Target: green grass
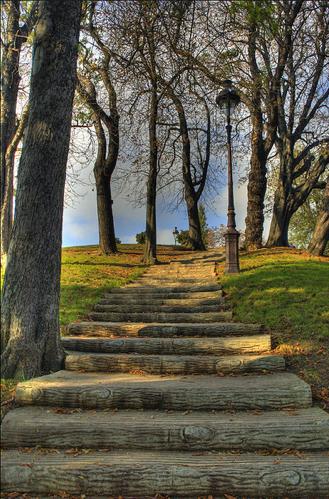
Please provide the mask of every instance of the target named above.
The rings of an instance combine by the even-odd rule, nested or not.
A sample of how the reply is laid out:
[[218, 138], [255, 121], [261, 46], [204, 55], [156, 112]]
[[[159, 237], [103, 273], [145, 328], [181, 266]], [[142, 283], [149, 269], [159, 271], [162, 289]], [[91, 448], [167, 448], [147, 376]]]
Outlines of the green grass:
[[240, 260], [241, 268], [240, 275], [223, 275], [223, 264], [219, 265], [220, 280], [233, 306], [234, 321], [261, 323], [271, 330], [274, 347], [278, 353], [285, 356], [288, 368], [300, 376], [311, 385], [314, 397], [324, 408], [329, 409], [329, 258], [312, 257], [302, 251], [279, 248], [274, 250], [261, 250], [242, 255]]
[[262, 250], [245, 255], [241, 257], [241, 274], [234, 276], [223, 276], [221, 280], [232, 301], [234, 308], [235, 318], [240, 321], [261, 323], [272, 329], [284, 332], [288, 331], [293, 334], [295, 338], [311, 340], [316, 339], [329, 339], [329, 260], [324, 258], [313, 258], [306, 254], [298, 251], [279, 249], [275, 250]]
[[140, 253], [126, 253], [121, 252], [116, 255], [105, 256], [100, 254], [98, 247], [94, 246], [89, 246], [85, 247], [80, 247], [63, 249], [62, 256], [61, 287], [60, 318], [61, 325], [64, 326], [71, 322], [78, 320], [84, 317], [101, 296], [110, 288], [121, 286], [135, 279], [144, 272], [145, 268], [140, 262]]

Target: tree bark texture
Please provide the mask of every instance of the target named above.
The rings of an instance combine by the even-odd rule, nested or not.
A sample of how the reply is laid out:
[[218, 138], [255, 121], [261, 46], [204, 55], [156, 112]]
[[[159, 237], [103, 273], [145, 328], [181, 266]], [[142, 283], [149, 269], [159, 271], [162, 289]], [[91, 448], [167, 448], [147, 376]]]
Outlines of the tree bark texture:
[[33, 59], [29, 102], [30, 106], [26, 137], [19, 166], [15, 219], [10, 246], [2, 300], [1, 333], [2, 354], [1, 359], [1, 371], [3, 377], [30, 377], [59, 369], [62, 365], [63, 357], [59, 333], [59, 306], [62, 223], [65, 177], [68, 152], [73, 99], [76, 80], [76, 64], [80, 17], [81, 0], [44, 0], [40, 6], [40, 16], [36, 29], [36, 36], [33, 49]]
[[262, 117], [261, 112], [255, 112], [252, 121], [252, 133], [251, 152], [250, 169], [248, 181], [248, 197], [245, 238], [248, 250], [254, 250], [262, 247], [262, 240], [264, 220], [264, 205], [267, 183], [266, 173], [267, 171], [266, 165], [267, 157], [264, 147]]
[[99, 243], [100, 249], [103, 254], [117, 253], [113, 212], [113, 203], [111, 193], [111, 178], [105, 174], [94, 169], [95, 181], [96, 181], [97, 201], [97, 208], [99, 232]]
[[144, 263], [153, 264], [157, 262], [156, 247], [156, 192], [158, 168], [158, 156], [157, 133], [156, 125], [158, 112], [158, 99], [156, 87], [152, 88], [149, 122], [149, 145], [150, 149], [149, 166], [149, 172], [147, 186], [146, 224], [145, 237], [144, 257], [143, 258]]
[[289, 205], [288, 200], [288, 194], [285, 189], [283, 185], [280, 185], [276, 191], [275, 194], [272, 218], [271, 222], [269, 235], [267, 243], [267, 246], [289, 246], [288, 235], [289, 223], [293, 213]]
[[314, 232], [308, 248], [309, 252], [313, 255], [318, 256], [322, 256], [324, 253], [329, 240], [329, 182], [328, 180], [324, 193], [324, 203], [323, 208], [320, 212], [318, 216]]

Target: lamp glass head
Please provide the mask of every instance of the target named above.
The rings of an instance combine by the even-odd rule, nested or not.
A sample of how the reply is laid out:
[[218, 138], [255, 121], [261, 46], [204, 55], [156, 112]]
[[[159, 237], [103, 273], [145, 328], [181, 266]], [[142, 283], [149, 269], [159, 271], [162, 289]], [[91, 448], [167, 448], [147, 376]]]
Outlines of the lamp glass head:
[[223, 83], [224, 89], [218, 95], [216, 99], [217, 104], [225, 113], [228, 118], [235, 109], [240, 102], [240, 98], [237, 92], [232, 85], [231, 80], [225, 80]]

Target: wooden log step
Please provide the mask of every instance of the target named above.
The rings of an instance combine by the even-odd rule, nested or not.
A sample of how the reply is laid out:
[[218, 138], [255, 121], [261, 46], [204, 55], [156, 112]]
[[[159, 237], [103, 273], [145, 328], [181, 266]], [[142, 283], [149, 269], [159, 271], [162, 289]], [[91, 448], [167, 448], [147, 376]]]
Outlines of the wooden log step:
[[2, 448], [29, 447], [84, 448], [187, 450], [236, 450], [249, 451], [266, 449], [329, 450], [329, 414], [319, 408], [301, 409], [291, 414], [283, 411], [226, 413], [210, 413], [202, 412], [185, 414], [181, 412], [169, 413], [161, 411], [91, 411], [67, 412], [52, 408], [30, 406], [15, 409], [6, 415], [2, 423]]
[[[216, 269], [216, 265], [214, 261], [207, 261], [209, 262], [189, 263], [171, 263], [168, 267], [169, 269], [176, 270], [182, 270], [199, 271], [207, 270], [212, 271]], [[156, 267], [152, 267], [148, 270], [150, 271], [160, 271], [165, 270], [165, 267], [158, 266]]]
[[148, 313], [152, 312], [159, 313], [191, 313], [214, 312], [231, 309], [230, 303], [224, 304], [220, 304], [218, 299], [217, 304], [205, 305], [191, 305], [187, 306], [186, 304], [172, 305], [150, 304], [146, 305], [134, 304], [98, 304], [94, 305], [93, 310], [97, 312], [117, 312], [121, 314], [124, 313], [133, 313], [137, 312], [142, 313]]
[[206, 285], [204, 286], [211, 285], [217, 285], [217, 278], [202, 279], [195, 277], [197, 278], [184, 278], [170, 277], [156, 278], [152, 278], [148, 276], [141, 276], [139, 279], [134, 281], [133, 283], [129, 284], [130, 287], [145, 286], [149, 285], [166, 286], [184, 286], [188, 285], [195, 286]]
[[146, 306], [153, 305], [158, 305], [177, 306], [179, 305], [196, 307], [194, 306], [214, 305], [225, 304], [226, 300], [217, 294], [215, 297], [209, 298], [199, 298], [197, 295], [191, 298], [182, 298], [178, 296], [170, 294], [167, 298], [163, 298], [161, 294], [149, 295], [139, 295], [136, 293], [133, 295], [107, 295], [108, 297], [99, 300], [98, 305], [119, 305], [123, 304], [128, 305], [142, 305]]
[[56, 373], [17, 384], [16, 401], [23, 405], [43, 405], [67, 407], [93, 408], [191, 410], [225, 410], [280, 409], [292, 407], [301, 408], [309, 408], [312, 402], [311, 389], [306, 383], [293, 374], [287, 373], [280, 373], [263, 375], [235, 376], [208, 376], [204, 375], [180, 376], [168, 376], [125, 374], [84, 373], [65, 371], [60, 371]]
[[196, 272], [208, 272], [210, 273], [215, 271], [215, 265], [212, 261], [211, 263], [191, 264], [175, 264], [155, 266], [147, 270], [147, 273], [155, 273], [153, 274], [163, 273], [165, 274], [169, 272], [188, 272], [192, 273]]
[[162, 279], [165, 278], [173, 278], [192, 279], [190, 278], [197, 279], [201, 279], [203, 280], [209, 278], [216, 278], [216, 275], [214, 271], [207, 270], [201, 271], [197, 271], [193, 269], [187, 270], [170, 270], [159, 272], [148, 272], [140, 276], [145, 278], [148, 277], [157, 279], [158, 278]]
[[[164, 291], [160, 292], [144, 291], [141, 293], [137, 292], [136, 289], [132, 289], [129, 293], [105, 293], [102, 298], [105, 300], [111, 301], [111, 303], [118, 303], [134, 301], [137, 303], [150, 302], [156, 302], [166, 300], [178, 300], [199, 301], [206, 302], [206, 300], [220, 300], [223, 296], [223, 291], [221, 290], [206, 292], [180, 292]], [[126, 288], [122, 288], [127, 290]]]
[[159, 312], [122, 312], [124, 313], [116, 312], [92, 312], [88, 315], [91, 320], [100, 321], [123, 322], [123, 321], [134, 322], [139, 322], [139, 321], [147, 323], [151, 322], [166, 323], [177, 323], [181, 322], [188, 323], [202, 322], [206, 323], [211, 322], [228, 321], [232, 319], [232, 311], [219, 311], [217, 312], [202, 312], [198, 313], [188, 312], [173, 313]]
[[207, 374], [255, 372], [271, 372], [285, 369], [285, 362], [283, 357], [275, 355], [249, 355], [251, 354], [229, 356], [199, 355], [168, 355], [136, 354], [120, 354], [69, 352], [65, 360], [65, 369], [72, 371], [95, 372], [110, 372], [108, 373], [142, 371], [146, 373], [155, 374]]
[[212, 262], [208, 263], [194, 264], [175, 264], [155, 266], [150, 267], [147, 271], [147, 273], [158, 273], [177, 272], [181, 271], [192, 272], [205, 272], [203, 271], [211, 272], [215, 270], [215, 264]]
[[170, 338], [179, 337], [209, 337], [209, 338], [246, 335], [260, 334], [264, 332], [264, 326], [257, 324], [249, 324], [228, 322], [210, 323], [206, 324], [202, 323], [197, 323], [161, 324], [155, 323], [151, 324], [141, 323], [130, 323], [124, 322], [120, 323], [112, 322], [94, 322], [80, 322], [70, 324], [67, 329], [68, 335], [78, 335], [96, 337], [124, 337], [129, 336], [136, 337], [166, 337]]
[[121, 293], [125, 294], [125, 293], [129, 294], [133, 292], [136, 293], [183, 293], [208, 292], [221, 291], [222, 287], [218, 284], [205, 284], [199, 283], [195, 285], [185, 286], [170, 286], [146, 284], [129, 284], [124, 287], [116, 287], [108, 289], [108, 293], [114, 294]]
[[62, 337], [62, 343], [65, 349], [69, 350], [89, 352], [112, 353], [131, 353], [154, 354], [160, 353], [164, 354], [180, 354], [184, 355], [205, 354], [221, 355], [226, 354], [231, 354], [262, 353], [271, 349], [271, 338], [269, 334], [264, 334], [260, 335], [242, 336], [218, 338], [200, 338], [196, 337], [184, 338], [165, 338], [161, 337], [155, 338], [151, 337], [137, 338], [131, 337], [115, 339], [84, 337]]
[[199, 280], [216, 279], [216, 275], [215, 272], [210, 272], [209, 270], [201, 272], [201, 271], [188, 270], [186, 271], [176, 271], [172, 270], [170, 271], [163, 271], [162, 273], [148, 272], [142, 275], [139, 279], [145, 279], [149, 278], [153, 279], [168, 280], [178, 279], [187, 280], [185, 279], [192, 280]]
[[41, 449], [29, 453], [13, 450], [4, 451], [2, 458], [2, 491], [39, 494], [56, 493], [62, 494], [64, 492], [80, 496], [89, 494], [93, 497], [104, 496], [128, 496], [145, 499], [148, 495], [190, 496], [225, 495], [260, 497], [328, 498], [329, 485], [329, 456], [325, 453], [307, 453], [304, 459], [293, 455], [274, 456], [251, 454], [207, 453], [139, 451], [97, 451], [72, 455], [61, 451], [45, 454]]

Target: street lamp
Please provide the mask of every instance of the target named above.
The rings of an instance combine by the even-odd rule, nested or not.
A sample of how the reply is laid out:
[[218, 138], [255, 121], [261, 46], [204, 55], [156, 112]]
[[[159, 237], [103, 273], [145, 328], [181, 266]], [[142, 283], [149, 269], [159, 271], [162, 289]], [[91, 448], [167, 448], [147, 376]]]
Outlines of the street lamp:
[[240, 97], [232, 85], [232, 80], [226, 80], [223, 82], [224, 90], [220, 92], [216, 99], [217, 105], [225, 112], [227, 119], [227, 123], [226, 127], [227, 133], [228, 172], [228, 201], [227, 224], [227, 230], [225, 234], [225, 250], [226, 254], [225, 273], [239, 273], [239, 237], [240, 235], [236, 228], [234, 205], [233, 186], [232, 161], [231, 134], [232, 129], [231, 122], [231, 114], [238, 105], [240, 101]]
[[175, 245], [176, 247], [177, 239], [178, 234], [179, 236], [179, 232], [176, 226], [173, 231], [173, 233]]

